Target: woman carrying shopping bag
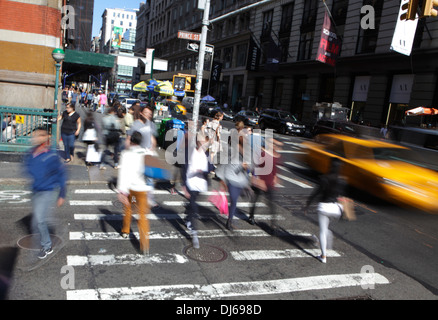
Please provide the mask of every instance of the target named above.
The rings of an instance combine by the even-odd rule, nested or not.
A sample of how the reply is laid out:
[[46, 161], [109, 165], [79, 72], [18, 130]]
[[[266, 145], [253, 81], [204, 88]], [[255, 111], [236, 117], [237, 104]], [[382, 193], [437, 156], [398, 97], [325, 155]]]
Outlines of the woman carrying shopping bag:
[[303, 212], [307, 213], [308, 208], [313, 200], [319, 197], [319, 201], [317, 209], [320, 232], [319, 242], [320, 240], [321, 255], [316, 258], [323, 263], [326, 263], [326, 254], [327, 248], [330, 248], [332, 243], [332, 233], [329, 228], [330, 219], [340, 219], [342, 212], [342, 205], [338, 203], [338, 198], [344, 193], [345, 187], [345, 183], [340, 174], [340, 170], [342, 163], [339, 159], [333, 157], [330, 170], [326, 175], [321, 176], [319, 186], [309, 197]]

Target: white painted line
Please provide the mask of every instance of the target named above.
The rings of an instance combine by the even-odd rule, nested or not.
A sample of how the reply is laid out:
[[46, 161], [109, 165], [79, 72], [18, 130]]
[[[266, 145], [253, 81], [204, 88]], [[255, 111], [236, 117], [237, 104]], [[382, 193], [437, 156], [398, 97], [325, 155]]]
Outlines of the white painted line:
[[285, 144], [292, 145], [298, 147], [302, 148], [301, 147], [302, 145], [301, 143], [286, 141], [282, 142]]
[[277, 177], [281, 179], [297, 185], [303, 188], [313, 188], [313, 187], [309, 185], [299, 181], [282, 175], [277, 173]]
[[358, 273], [354, 274], [325, 275], [306, 277], [261, 281], [222, 283], [202, 285], [198, 284], [182, 284], [153, 286], [133, 287], [105, 288], [78, 290], [67, 290], [67, 300], [114, 300], [118, 299], [137, 300], [197, 299], [218, 299], [230, 297], [249, 296], [255, 296], [288, 293], [315, 290], [322, 290], [338, 288], [390, 284], [389, 280], [383, 276], [377, 273]]
[[[76, 194], [113, 194], [117, 193], [112, 190], [108, 189], [77, 189], [73, 192]], [[156, 195], [168, 195], [171, 193], [167, 190], [153, 190], [152, 193]], [[209, 191], [200, 193], [202, 195], [215, 195], [219, 193], [216, 191]], [[226, 195], [228, 195], [228, 192], [225, 192]], [[182, 191], [178, 191], [181, 192], [182, 194]]]
[[[96, 214], [90, 213], [92, 214], [74, 214], [74, 220], [87, 220], [91, 221], [102, 220], [122, 220], [124, 215], [116, 214], [108, 214], [110, 215], [102, 214]], [[146, 216], [148, 220], [177, 219], [183, 219], [187, 216], [184, 214], [153, 214], [151, 213]], [[259, 215], [255, 214], [255, 220], [272, 220], [274, 216], [270, 215]], [[200, 219], [208, 219], [213, 218], [219, 216], [215, 214], [210, 214], [208, 215], [201, 215]], [[133, 216], [136, 220], [139, 218], [138, 214], [134, 214]], [[280, 220], [285, 220], [285, 218], [281, 216], [276, 218]]]
[[179, 263], [179, 264], [188, 262], [188, 260], [185, 256], [178, 254], [169, 253], [165, 254], [153, 254], [149, 255], [135, 254], [127, 254], [119, 256], [111, 255], [100, 255], [78, 256], [67, 256], [67, 264], [71, 266], [83, 266], [87, 265], [94, 266], [126, 265], [136, 265], [162, 263]]
[[[120, 233], [116, 232], [90, 232], [81, 231], [77, 232], [69, 232], [69, 240], [130, 240], [121, 237]], [[187, 239], [182, 233], [174, 231], [164, 232], [157, 232], [151, 231], [149, 234], [149, 239], [152, 240], [184, 239]], [[237, 230], [233, 231], [232, 235], [238, 237], [270, 237], [270, 234], [260, 229], [251, 229], [247, 230]], [[213, 238], [229, 236], [229, 232], [225, 230], [198, 230], [198, 238]], [[279, 234], [285, 236], [289, 235], [305, 237], [312, 237], [314, 234], [293, 230], [286, 230], [287, 233]], [[130, 234], [131, 237], [139, 238], [139, 232], [135, 232]]]
[[[293, 258], [297, 258], [316, 257], [321, 253], [320, 249], [287, 249], [285, 250], [258, 250], [238, 251], [234, 251], [230, 252], [232, 257], [236, 260], [240, 261], [261, 260], [284, 259]], [[333, 250], [327, 250], [326, 257], [340, 257], [341, 254]]]
[[[187, 201], [164, 201], [160, 204], [170, 206], [182, 206], [188, 203]], [[238, 202], [237, 205], [238, 208], [246, 208], [251, 207], [254, 205], [250, 202]], [[211, 207], [215, 205], [210, 202], [206, 201], [197, 201], [196, 203], [201, 206], [207, 207]], [[263, 203], [256, 203], [256, 207], [268, 207]]]
[[[72, 200], [68, 202], [72, 206], [113, 206], [113, 202], [104, 200]], [[183, 206], [189, 203], [186, 201], [164, 201], [160, 204], [167, 206], [175, 207], [176, 206]], [[252, 207], [253, 204], [250, 202], [238, 202], [237, 205], [238, 208], [245, 208]], [[208, 201], [197, 201], [198, 206], [210, 207], [214, 207], [214, 204]], [[256, 203], [256, 207], [266, 207], [265, 203]]]
[[292, 162], [285, 162], [285, 164], [298, 168], [302, 169], [306, 169], [306, 167], [300, 165]]
[[82, 201], [78, 200], [70, 200], [69, 203], [72, 206], [111, 206], [113, 205], [113, 201], [93, 200]]
[[284, 154], [302, 154], [306, 153], [301, 151], [285, 150], [278, 150], [277, 152], [281, 154], [283, 153]]

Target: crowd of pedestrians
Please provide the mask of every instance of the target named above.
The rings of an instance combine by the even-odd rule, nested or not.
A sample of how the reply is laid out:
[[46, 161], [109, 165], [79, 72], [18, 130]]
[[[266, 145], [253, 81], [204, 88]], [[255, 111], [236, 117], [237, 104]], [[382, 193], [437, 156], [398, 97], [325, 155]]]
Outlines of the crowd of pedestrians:
[[[237, 122], [228, 139], [228, 145], [225, 149], [221, 122], [223, 115], [219, 111], [211, 122], [204, 117], [196, 135], [195, 145], [191, 146], [187, 131], [179, 142], [176, 152], [182, 153], [171, 181], [180, 181], [185, 196], [189, 201], [185, 223], [191, 237], [194, 248], [199, 248], [198, 229], [199, 207], [197, 201], [199, 195], [206, 192], [211, 186], [211, 179], [219, 180], [220, 192], [228, 192], [229, 200], [227, 198], [228, 215], [225, 227], [232, 232], [237, 228], [234, 223], [240, 196], [249, 196], [252, 204], [249, 211], [248, 223], [252, 225], [258, 224], [255, 219], [256, 203], [263, 196], [272, 214], [271, 227], [274, 235], [278, 230], [275, 203], [277, 180], [277, 165], [281, 164], [279, 149], [283, 144], [271, 137], [256, 134], [241, 122]], [[117, 103], [109, 107], [101, 122], [95, 120], [93, 112], [89, 111], [84, 119], [82, 140], [87, 144], [86, 162], [97, 162], [102, 171], [109, 162], [108, 155], [113, 155], [114, 169], [118, 169], [115, 189], [118, 193], [118, 198], [124, 206], [124, 216], [121, 236], [125, 238], [130, 237], [132, 211], [136, 208], [139, 214], [138, 225], [140, 237], [140, 251], [145, 254], [149, 252], [149, 226], [147, 215], [151, 209], [158, 205], [153, 196], [155, 178], [144, 175], [147, 165], [146, 156], [158, 157], [157, 150], [157, 129], [153, 119], [154, 108], [150, 105], [142, 106], [135, 102], [129, 110]], [[312, 201], [319, 195], [318, 214], [320, 229], [319, 235], [321, 250], [320, 261], [325, 263], [327, 247], [330, 246], [331, 233], [328, 228], [330, 218], [338, 218], [342, 211], [337, 199], [343, 192], [339, 177], [339, 163], [334, 162], [331, 172], [321, 179], [321, 184], [309, 198], [305, 212]], [[52, 252], [51, 245], [41, 212], [47, 209], [39, 204], [45, 196], [40, 196], [38, 188], [40, 175], [36, 174], [35, 166], [39, 155], [47, 152], [47, 137], [43, 136], [42, 131], [37, 131], [35, 141], [35, 147], [26, 161], [28, 172], [34, 176], [35, 202], [34, 212], [36, 223], [42, 236], [41, 240], [42, 250], [40, 255], [42, 259]], [[66, 103], [66, 109], [57, 120], [62, 121], [61, 134], [65, 150], [65, 163], [71, 162], [74, 154], [74, 142], [82, 128], [80, 116], [75, 112], [74, 95]], [[52, 184], [61, 186], [58, 205], [62, 204], [62, 200], [65, 196], [65, 177], [61, 174]], [[105, 110], [106, 102], [92, 98], [91, 110]], [[91, 161], [91, 153], [99, 155]]]

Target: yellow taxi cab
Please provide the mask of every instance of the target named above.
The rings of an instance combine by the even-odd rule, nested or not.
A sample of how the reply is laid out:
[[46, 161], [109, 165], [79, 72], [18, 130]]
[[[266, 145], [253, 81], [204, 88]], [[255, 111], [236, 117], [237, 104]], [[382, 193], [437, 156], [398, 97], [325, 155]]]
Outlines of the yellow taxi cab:
[[186, 115], [187, 114], [187, 110], [186, 107], [183, 106], [179, 100], [167, 99], [168, 103], [173, 103], [175, 108], [178, 113], [179, 111], [182, 115]]
[[417, 208], [432, 213], [438, 213], [438, 173], [432, 170], [417, 165], [416, 154], [409, 148], [378, 140], [368, 140], [334, 134], [323, 134], [316, 137], [315, 141], [302, 142], [303, 153], [300, 159], [311, 168], [323, 174], [328, 172], [332, 158], [339, 158], [343, 163], [341, 173], [346, 179], [348, 184], [397, 205]]

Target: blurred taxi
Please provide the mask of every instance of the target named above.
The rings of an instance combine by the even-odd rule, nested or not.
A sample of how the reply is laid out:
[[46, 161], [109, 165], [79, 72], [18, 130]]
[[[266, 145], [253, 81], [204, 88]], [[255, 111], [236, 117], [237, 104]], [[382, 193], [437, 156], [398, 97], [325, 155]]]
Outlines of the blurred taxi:
[[321, 173], [327, 173], [330, 167], [331, 159], [336, 158], [340, 159], [343, 163], [341, 174], [346, 177], [348, 184], [373, 195], [401, 206], [413, 207], [433, 213], [438, 213], [438, 173], [415, 164], [420, 162], [415, 159], [416, 154], [408, 148], [378, 140], [368, 140], [334, 134], [320, 134], [313, 142], [309, 141], [301, 143], [304, 152], [301, 156], [301, 160], [311, 168]]
[[171, 103], [172, 105], [176, 112], [183, 114], [181, 115], [186, 115], [187, 111], [186, 107], [182, 105], [180, 101], [177, 100], [167, 99], [168, 105], [169, 107]]

